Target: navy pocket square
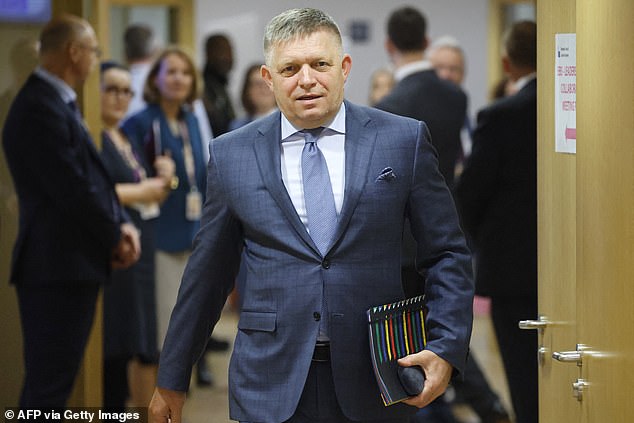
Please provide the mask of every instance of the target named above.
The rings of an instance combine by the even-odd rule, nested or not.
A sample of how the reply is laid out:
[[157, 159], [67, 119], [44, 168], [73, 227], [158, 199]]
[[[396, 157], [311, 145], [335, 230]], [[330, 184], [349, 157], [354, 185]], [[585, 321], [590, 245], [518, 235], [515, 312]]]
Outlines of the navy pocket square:
[[380, 173], [377, 177], [375, 181], [388, 181], [392, 180], [396, 178], [396, 176], [392, 168], [390, 167], [385, 167]]

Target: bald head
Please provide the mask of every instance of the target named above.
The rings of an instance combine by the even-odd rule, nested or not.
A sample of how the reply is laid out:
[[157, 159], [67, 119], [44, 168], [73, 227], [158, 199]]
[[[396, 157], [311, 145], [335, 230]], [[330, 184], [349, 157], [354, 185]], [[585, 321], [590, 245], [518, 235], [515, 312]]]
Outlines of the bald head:
[[85, 20], [76, 16], [66, 14], [52, 19], [43, 29], [40, 36], [40, 63], [48, 71], [66, 81], [70, 86], [77, 88], [83, 83], [96, 64], [100, 53], [95, 33], [90, 24]]
[[43, 28], [40, 37], [40, 54], [43, 55], [62, 51], [72, 42], [80, 39], [88, 32], [92, 31], [90, 24], [83, 19], [72, 15], [63, 15], [53, 19]]

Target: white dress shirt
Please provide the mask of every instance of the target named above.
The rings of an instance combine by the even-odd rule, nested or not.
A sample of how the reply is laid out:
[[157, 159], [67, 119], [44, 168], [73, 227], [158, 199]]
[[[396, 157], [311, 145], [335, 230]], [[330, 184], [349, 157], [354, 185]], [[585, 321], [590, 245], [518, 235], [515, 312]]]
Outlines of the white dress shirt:
[[528, 74], [516, 80], [514, 84], [514, 89], [515, 87], [516, 92], [520, 90], [530, 82], [534, 79], [536, 78], [536, 72], [535, 72]]
[[433, 69], [431, 62], [427, 60], [418, 60], [420, 61], [411, 62], [404, 65], [400, 67], [394, 71], [394, 78], [397, 83], [406, 77], [412, 74], [428, 70]]
[[[282, 113], [281, 116], [281, 171], [283, 181], [293, 204], [301, 220], [308, 230], [307, 217], [302, 180], [301, 157], [305, 142], [304, 135], [298, 132], [304, 129], [294, 127]], [[325, 128], [317, 142], [317, 144], [326, 160], [334, 197], [337, 214], [341, 212], [344, 196], [345, 176], [345, 108], [343, 102], [340, 109], [335, 117]]]

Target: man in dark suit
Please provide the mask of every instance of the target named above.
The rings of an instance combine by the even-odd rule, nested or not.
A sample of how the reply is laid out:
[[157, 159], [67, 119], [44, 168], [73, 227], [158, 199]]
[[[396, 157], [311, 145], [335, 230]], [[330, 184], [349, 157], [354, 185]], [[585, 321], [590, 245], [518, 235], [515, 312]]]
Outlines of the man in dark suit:
[[431, 134], [432, 142], [438, 153], [439, 168], [448, 185], [452, 188], [454, 177], [454, 169], [461, 152], [461, 129], [465, 121], [467, 102], [466, 95], [458, 86], [438, 77], [430, 62], [424, 56], [428, 41], [426, 34], [426, 19], [421, 12], [411, 7], [404, 7], [396, 10], [388, 17], [386, 50], [395, 68], [394, 76], [397, 83], [391, 92], [378, 103], [375, 107], [389, 112], [423, 121], [427, 124]]
[[79, 367], [92, 322], [99, 285], [106, 281], [112, 267], [127, 267], [137, 259], [139, 254], [138, 233], [132, 225], [126, 222], [111, 182], [75, 105], [76, 93], [96, 63], [99, 51], [95, 33], [87, 21], [74, 16], [67, 15], [52, 20], [43, 29], [40, 39], [40, 65], [29, 78], [14, 100], [3, 129], [3, 144], [19, 201], [19, 230], [12, 258], [11, 281], [16, 285], [23, 333], [26, 375], [20, 402], [21, 407], [56, 408], [65, 406]]
[[[461, 151], [461, 129], [465, 120], [467, 99], [465, 93], [457, 86], [438, 77], [430, 62], [424, 56], [428, 43], [426, 32], [426, 19], [420, 11], [411, 7], [404, 7], [394, 10], [388, 19], [386, 49], [389, 56], [395, 67], [394, 75], [397, 82], [390, 94], [383, 98], [375, 107], [396, 114], [424, 121], [428, 127], [431, 134], [431, 141], [437, 152], [440, 172], [451, 189], [453, 185], [455, 167]], [[417, 246], [407, 221], [403, 234], [402, 257], [402, 277], [405, 290], [410, 296], [421, 292], [424, 281], [416, 267]]]
[[523, 21], [515, 24], [505, 36], [503, 62], [505, 70], [515, 85], [516, 94], [498, 101], [479, 112], [477, 125], [473, 138], [473, 148], [455, 192], [464, 228], [472, 237], [475, 245], [477, 269], [477, 293], [491, 297], [491, 315], [505, 370], [518, 423], [533, 423], [538, 421], [538, 376], [535, 352], [537, 341], [535, 332], [521, 331], [518, 327], [519, 320], [537, 316], [537, 214], [536, 169], [536, 26], [533, 22]]
[[[236, 275], [243, 248], [247, 271], [242, 310], [229, 371], [231, 418], [242, 422], [319, 422], [340, 423], [358, 421], [405, 423], [417, 407], [424, 407], [445, 390], [454, 369], [460, 371], [465, 362], [472, 321], [472, 290], [470, 256], [461, 232], [449, 190], [437, 168], [437, 162], [425, 123], [345, 102], [343, 88], [351, 68], [351, 57], [344, 53], [339, 30], [333, 19], [316, 9], [292, 9], [273, 18], [266, 28], [264, 48], [266, 62], [261, 74], [274, 93], [280, 111], [215, 139], [211, 146], [207, 198], [200, 230], [184, 275], [160, 359], [158, 386], [150, 407], [153, 422], [179, 422], [191, 370], [221, 312]], [[419, 245], [418, 268], [425, 276], [428, 338], [427, 349], [400, 360], [402, 366], [421, 365], [427, 377], [422, 393], [402, 403], [384, 407], [370, 360], [366, 309], [405, 298], [400, 278], [400, 252], [404, 219], [408, 217]], [[319, 197], [321, 207], [315, 208], [315, 197]]]

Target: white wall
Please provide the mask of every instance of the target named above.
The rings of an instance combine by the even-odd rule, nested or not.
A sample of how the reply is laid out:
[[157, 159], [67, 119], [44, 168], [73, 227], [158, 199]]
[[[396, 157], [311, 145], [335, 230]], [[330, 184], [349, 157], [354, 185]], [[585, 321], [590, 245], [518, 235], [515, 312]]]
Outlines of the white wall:
[[[223, 2], [221, 6], [207, 0], [195, 0], [195, 29], [197, 61], [201, 67], [204, 61], [204, 41], [209, 34], [216, 32], [226, 33], [231, 39], [234, 47], [235, 63], [230, 82], [230, 86], [235, 106], [240, 107], [239, 93], [244, 71], [249, 64], [262, 61], [262, 37], [265, 26], [272, 17], [287, 9], [297, 7], [317, 7], [331, 15], [341, 28], [346, 46], [353, 59], [352, 72], [346, 87], [346, 98], [356, 103], [366, 104], [370, 75], [375, 69], [389, 65], [384, 48], [386, 19], [392, 10], [405, 5], [411, 5], [424, 12], [428, 21], [428, 34], [431, 39], [442, 35], [451, 34], [461, 42], [466, 53], [467, 75], [464, 87], [470, 99], [470, 111], [472, 115], [487, 102], [487, 24], [488, 0], [421, 0], [408, 2], [379, 0], [238, 0]], [[348, 35], [350, 22], [359, 20], [367, 21], [369, 25], [368, 42], [361, 44], [352, 43]]]

